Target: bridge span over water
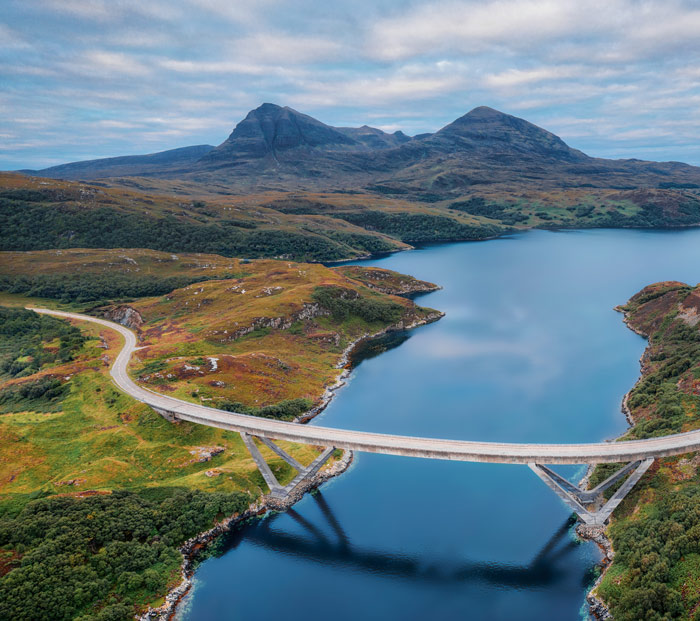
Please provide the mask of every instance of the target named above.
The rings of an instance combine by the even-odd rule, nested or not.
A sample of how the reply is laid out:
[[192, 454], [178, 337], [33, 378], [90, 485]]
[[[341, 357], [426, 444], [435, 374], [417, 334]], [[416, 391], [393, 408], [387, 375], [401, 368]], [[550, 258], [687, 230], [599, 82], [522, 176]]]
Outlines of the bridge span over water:
[[[336, 448], [401, 456], [474, 462], [526, 464], [589, 526], [603, 525], [614, 509], [639, 480], [657, 457], [677, 455], [700, 450], [700, 430], [649, 439], [628, 441], [572, 444], [544, 444], [465, 441], [374, 433], [286, 422], [224, 411], [153, 392], [135, 383], [127, 374], [127, 365], [132, 354], [138, 348], [136, 336], [133, 331], [117, 323], [81, 314], [35, 308], [36, 312], [70, 319], [93, 322], [118, 332], [124, 337], [125, 343], [109, 371], [117, 387], [134, 398], [148, 405], [170, 420], [183, 420], [240, 433], [268, 486], [273, 497], [284, 499], [303, 481], [317, 473]], [[592, 464], [629, 462], [625, 466], [592, 490], [581, 489], [546, 466], [556, 464]], [[266, 445], [297, 470], [298, 474], [287, 486], [280, 485], [252, 438]], [[281, 440], [327, 447], [309, 466], [303, 466], [272, 441]], [[602, 493], [625, 477], [628, 477], [607, 502], [603, 503]]]

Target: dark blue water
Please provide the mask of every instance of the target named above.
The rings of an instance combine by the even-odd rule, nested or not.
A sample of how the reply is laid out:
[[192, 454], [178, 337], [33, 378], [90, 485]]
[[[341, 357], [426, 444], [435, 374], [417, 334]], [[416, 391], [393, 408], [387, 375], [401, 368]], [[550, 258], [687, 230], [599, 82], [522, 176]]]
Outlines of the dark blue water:
[[[537, 231], [495, 241], [434, 246], [367, 262], [441, 284], [445, 289], [419, 298], [418, 303], [446, 311], [444, 320], [416, 330], [397, 347], [362, 362], [317, 424], [375, 431], [462, 439], [553, 442], [596, 441], [618, 435], [626, 426], [620, 410], [621, 398], [636, 380], [645, 341], [627, 329], [614, 309], [645, 285], [660, 280], [680, 280], [694, 284], [700, 279], [700, 230], [657, 232], [607, 230], [557, 233]], [[224, 555], [205, 561], [197, 571], [194, 591], [179, 615], [183, 620], [284, 618], [291, 621], [369, 619], [585, 619], [584, 597], [600, 557], [595, 545], [575, 541], [567, 509], [525, 466], [453, 463], [357, 453], [352, 469], [297, 504], [292, 511], [257, 521], [230, 535]]]

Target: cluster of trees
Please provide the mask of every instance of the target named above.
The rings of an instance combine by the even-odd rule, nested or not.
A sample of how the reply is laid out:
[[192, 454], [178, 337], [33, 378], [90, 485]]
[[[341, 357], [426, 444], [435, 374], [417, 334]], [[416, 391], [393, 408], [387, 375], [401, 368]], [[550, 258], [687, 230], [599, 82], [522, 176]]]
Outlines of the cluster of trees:
[[644, 204], [638, 213], [630, 215], [625, 214], [617, 210], [609, 210], [605, 214], [593, 218], [591, 222], [593, 226], [604, 228], [632, 227], [647, 228], [666, 228], [700, 224], [700, 200], [688, 196], [685, 201], [676, 206], [671, 206], [667, 209], [660, 205], [652, 204]]
[[499, 220], [505, 224], [510, 225], [514, 225], [518, 223], [527, 221], [529, 217], [528, 215], [518, 212], [517, 209], [509, 206], [495, 203], [487, 203], [483, 197], [472, 197], [465, 201], [458, 201], [450, 204], [449, 208], [457, 211]]
[[[250, 229], [250, 223], [234, 220], [191, 222], [170, 215], [160, 218], [142, 214], [127, 213], [108, 206], [86, 209], [77, 208], [65, 203], [53, 204], [32, 200], [40, 196], [30, 195], [31, 201], [0, 197], [0, 229], [14, 232], [0, 238], [0, 250], [36, 250], [58, 248], [113, 248], [118, 247], [145, 248], [173, 252], [201, 252], [221, 254], [225, 256], [266, 257], [283, 256], [302, 261], [332, 261], [347, 258], [349, 254], [346, 245], [352, 237], [344, 237], [342, 243], [314, 232], [301, 232], [278, 229]], [[364, 245], [377, 242], [362, 239]]]
[[295, 399], [287, 399], [271, 405], [259, 407], [247, 406], [243, 403], [227, 400], [221, 402], [218, 406], [221, 409], [232, 412], [288, 421], [292, 420], [310, 409], [312, 405], [311, 400], [304, 398], [297, 398]]
[[332, 215], [368, 230], [378, 231], [410, 243], [448, 241], [458, 241], [481, 240], [493, 237], [503, 233], [504, 229], [492, 225], [474, 226], [461, 223], [449, 217], [428, 214], [410, 213], [391, 213], [371, 211], [345, 212]]
[[135, 603], [145, 603], [163, 595], [169, 581], [177, 577], [182, 557], [177, 548], [187, 539], [210, 528], [216, 519], [245, 511], [250, 500], [247, 495], [239, 493], [209, 493], [179, 488], [153, 488], [137, 492], [121, 491], [81, 499], [55, 496], [32, 500], [22, 499], [0, 503], [0, 546], [16, 557], [15, 567], [0, 579], [0, 619], [33, 619], [121, 621], [133, 618]]
[[[665, 490], [657, 495], [653, 509], [641, 519], [625, 520], [614, 525], [612, 529], [615, 551], [615, 565], [625, 570], [621, 580], [604, 581], [601, 593], [609, 604], [614, 618], [619, 621], [636, 621], [640, 619], [659, 621], [684, 617], [686, 608], [680, 589], [683, 580], [677, 570], [687, 558], [695, 556], [695, 564], [699, 561], [696, 555], [700, 555], [700, 486], [695, 485], [679, 490]], [[688, 604], [691, 609], [697, 601], [697, 593], [691, 590]], [[690, 618], [695, 621], [700, 620], [700, 608]]]
[[377, 297], [362, 297], [356, 291], [337, 286], [317, 286], [312, 293], [313, 300], [330, 313], [334, 320], [343, 321], [352, 316], [358, 317], [369, 323], [379, 322], [391, 324], [398, 322], [404, 311], [404, 307], [395, 302]]
[[66, 274], [0, 275], [0, 290], [35, 297], [57, 299], [64, 303], [104, 302], [109, 300], [162, 295], [193, 283], [213, 279], [238, 277], [232, 274], [176, 276], [162, 277], [147, 275], [129, 275], [121, 273], [77, 273]]
[[359, 233], [350, 233], [342, 231], [328, 231], [326, 233], [329, 238], [353, 248], [369, 254], [373, 254], [391, 252], [397, 248], [393, 245], [380, 237], [373, 235], [367, 235]]
[[36, 380], [8, 386], [0, 390], [0, 413], [30, 411], [50, 412], [58, 410], [61, 402], [68, 392], [68, 384], [62, 382], [54, 377], [46, 376]]
[[[86, 340], [79, 329], [71, 325], [66, 321], [19, 308], [0, 307], [0, 376], [21, 377], [30, 375], [38, 371], [43, 365], [58, 362], [72, 361]], [[43, 345], [58, 339], [58, 347], [47, 348]]]

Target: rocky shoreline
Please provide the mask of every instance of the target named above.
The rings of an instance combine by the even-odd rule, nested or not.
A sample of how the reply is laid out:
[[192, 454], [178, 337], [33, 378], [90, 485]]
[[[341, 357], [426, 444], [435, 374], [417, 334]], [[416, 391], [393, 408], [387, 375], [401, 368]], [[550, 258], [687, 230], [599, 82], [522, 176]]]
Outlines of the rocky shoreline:
[[304, 481], [284, 500], [275, 499], [269, 496], [263, 496], [249, 506], [245, 513], [232, 515], [218, 523], [212, 528], [186, 541], [179, 549], [183, 556], [180, 582], [166, 594], [164, 604], [157, 608], [151, 608], [141, 615], [134, 617], [140, 621], [167, 621], [172, 620], [179, 606], [192, 588], [197, 558], [208, 545], [220, 536], [228, 532], [238, 525], [252, 518], [263, 516], [270, 511], [279, 511], [286, 510], [301, 499], [305, 493], [317, 488], [325, 482], [345, 472], [353, 461], [353, 451], [344, 451], [341, 458], [309, 479]]
[[[601, 572], [593, 585], [586, 594], [586, 600], [591, 616], [600, 621], [608, 621], [614, 618], [602, 599], [595, 594], [614, 558], [614, 551], [611, 540], [607, 535], [607, 527], [588, 527], [580, 522], [576, 529], [578, 536], [582, 539], [594, 542], [599, 548], [603, 554], [603, 558], [600, 563]], [[648, 348], [645, 349], [640, 359], [641, 374], [634, 386], [624, 395], [621, 406], [621, 410], [630, 428], [634, 426], [635, 422], [628, 406], [628, 401], [631, 393], [644, 376], [644, 362]], [[632, 326], [623, 307], [618, 306], [613, 309], [623, 314], [623, 321], [628, 328], [644, 338], [649, 336]], [[589, 466], [586, 473], [580, 482], [580, 486], [587, 485], [593, 470], [593, 466]]]

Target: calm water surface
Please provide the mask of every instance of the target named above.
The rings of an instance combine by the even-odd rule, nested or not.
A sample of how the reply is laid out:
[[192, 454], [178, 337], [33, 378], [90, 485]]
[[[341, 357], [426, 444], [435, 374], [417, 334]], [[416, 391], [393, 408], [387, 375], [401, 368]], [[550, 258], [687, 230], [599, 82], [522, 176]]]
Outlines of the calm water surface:
[[[442, 285], [445, 289], [419, 298], [418, 303], [447, 312], [445, 319], [414, 331], [398, 346], [361, 363], [317, 424], [373, 431], [466, 439], [529, 442], [595, 442], [618, 435], [626, 426], [620, 410], [621, 398], [637, 378], [645, 341], [624, 326], [621, 315], [612, 310], [647, 284], [661, 280], [679, 280], [694, 284], [700, 280], [700, 230], [665, 232], [600, 230], [580, 232], [532, 232], [490, 242], [438, 245], [363, 263], [407, 273]], [[229, 535], [223, 556], [205, 561], [197, 571], [193, 593], [179, 613], [180, 620], [269, 619], [282, 615], [288, 621], [371, 619], [570, 620], [585, 618], [584, 598], [600, 556], [594, 545], [576, 542], [565, 506], [525, 466], [454, 463], [357, 453], [352, 469], [297, 504], [291, 511], [254, 522]], [[573, 476], [584, 470], [570, 468], [561, 472]]]

